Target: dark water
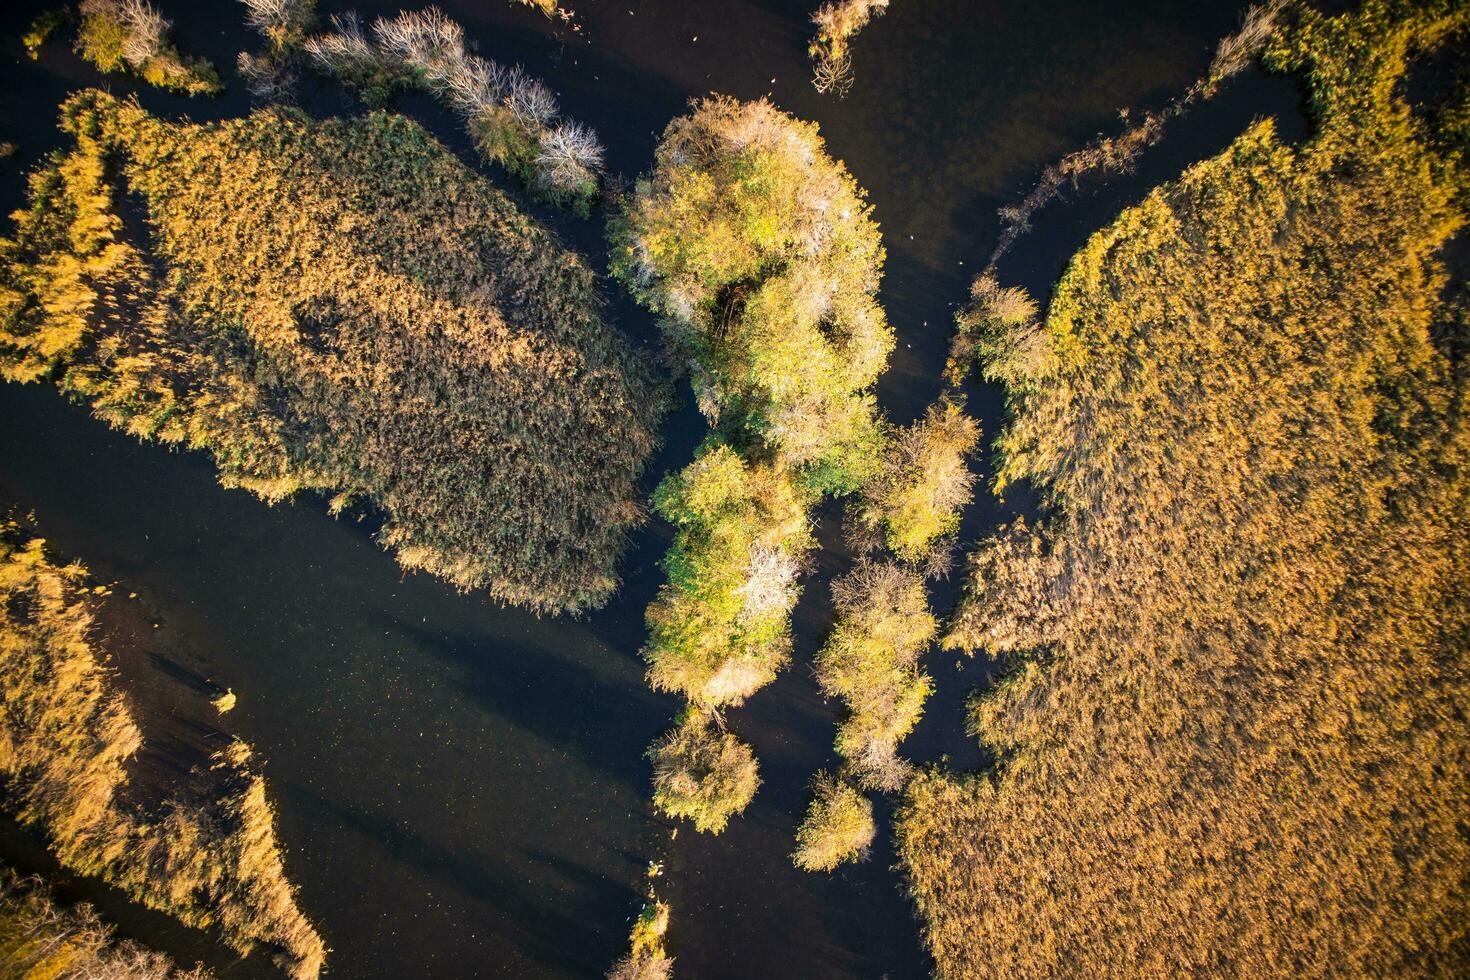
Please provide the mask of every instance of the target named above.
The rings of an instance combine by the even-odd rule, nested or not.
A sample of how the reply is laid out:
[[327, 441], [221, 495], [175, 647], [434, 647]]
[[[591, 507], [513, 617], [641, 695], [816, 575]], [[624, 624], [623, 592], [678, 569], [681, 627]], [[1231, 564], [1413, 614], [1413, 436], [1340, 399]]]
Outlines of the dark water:
[[[826, 580], [844, 567], [834, 507], [824, 509], [820, 564], [797, 611], [796, 664], [729, 719], [760, 756], [764, 784], [749, 812], [718, 839], [672, 828], [650, 813], [644, 747], [669, 724], [678, 702], [649, 692], [641, 679], [642, 610], [657, 588], [667, 529], [652, 525], [633, 544], [616, 601], [587, 620], [537, 619], [402, 573], [353, 523], [330, 520], [314, 500], [270, 508], [243, 492], [219, 489], [207, 458], [142, 445], [107, 429], [45, 387], [0, 386], [0, 502], [34, 512], [53, 549], [149, 597], [164, 643], [189, 667], [241, 695], [231, 723], [256, 747], [279, 807], [279, 827], [303, 904], [334, 950], [328, 968], [338, 977], [598, 976], [623, 950], [651, 857], [667, 859], [659, 891], [675, 908], [669, 942], [682, 977], [921, 977], [930, 971], [884, 830], [870, 862], [823, 877], [796, 872], [788, 858], [814, 770], [833, 766], [834, 706], [821, 701], [808, 664], [828, 625]], [[900, 339], [879, 397], [895, 421], [913, 419], [936, 394], [953, 312], [999, 233], [994, 209], [1020, 195], [1044, 165], [1114, 123], [1117, 108], [1159, 106], [1204, 71], [1216, 39], [1236, 26], [1235, 3], [1191, 0], [975, 2], [900, 0], [856, 42], [857, 86], [845, 102], [814, 93], [805, 59], [807, 1], [570, 0], [583, 31], [574, 34], [507, 0], [443, 3], [490, 57], [523, 64], [560, 93], [565, 111], [600, 130], [613, 169], [632, 175], [649, 165], [658, 131], [693, 97], [713, 90], [746, 98], [769, 94], [781, 108], [820, 123], [830, 149], [870, 193], [889, 253], [882, 299]], [[1220, 148], [1256, 113], [1278, 114], [1291, 134], [1302, 131], [1290, 83], [1251, 76], [1183, 123], [1134, 176], [1045, 212], [1000, 270], [1042, 294], [1084, 236], [1155, 181]], [[22, 170], [55, 142], [55, 104], [97, 75], [55, 43], [33, 64], [16, 40], [38, 4], [0, 14], [0, 137], [20, 147], [0, 177], [6, 210], [21, 203]], [[931, 653], [938, 692], [908, 748], [914, 758], [973, 767], [979, 751], [963, 733], [963, 696], [986, 679], [986, 666]], [[163, 1], [183, 49], [229, 66], [248, 37], [236, 3]], [[68, 892], [104, 901], [129, 931], [193, 960], [209, 945], [82, 883]], [[655, 474], [687, 461], [704, 428], [687, 400], [670, 419]], [[191, 101], [142, 92], [150, 109], [201, 118], [238, 114], [247, 108], [236, 84], [223, 100]], [[998, 501], [983, 489], [964, 519], [967, 543], [1030, 501]], [[599, 264], [600, 226], [533, 209]], [[651, 321], [609, 289], [611, 315], [634, 339], [653, 347]], [[468, 157], [454, 122], [424, 100], [404, 106]], [[1004, 422], [998, 393], [977, 385], [967, 393], [989, 436]], [[13, 827], [0, 827], [0, 856], [26, 867], [42, 862]], [[211, 954], [226, 976], [258, 975], [265, 964]], [[954, 603], [953, 582], [934, 590], [941, 613]], [[307, 105], [324, 110], [333, 97], [314, 92]], [[358, 5], [370, 17], [397, 5]]]

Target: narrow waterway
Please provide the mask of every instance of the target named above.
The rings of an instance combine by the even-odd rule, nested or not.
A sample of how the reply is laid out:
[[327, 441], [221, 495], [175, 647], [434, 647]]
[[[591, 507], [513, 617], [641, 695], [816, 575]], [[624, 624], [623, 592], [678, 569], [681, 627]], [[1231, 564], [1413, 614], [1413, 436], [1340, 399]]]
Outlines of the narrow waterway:
[[[718, 839], [671, 827], [650, 813], [645, 750], [679, 706], [645, 688], [638, 652], [669, 531], [656, 523], [638, 535], [624, 565], [624, 587], [609, 607], [585, 619], [539, 619], [404, 573], [353, 522], [332, 520], [312, 499], [270, 508], [244, 492], [220, 489], [208, 458], [140, 444], [103, 426], [46, 386], [0, 385], [0, 505], [33, 514], [55, 552], [144, 595], [158, 624], [159, 658], [238, 692], [232, 726], [255, 746], [276, 800], [289, 871], [330, 947], [335, 977], [594, 977], [621, 954], [652, 857], [667, 859], [660, 893], [674, 905], [669, 942], [679, 975], [706, 978], [925, 977], [930, 967], [894, 864], [886, 823], [870, 861], [826, 877], [801, 873], [788, 860], [813, 772], [833, 765], [834, 705], [822, 702], [808, 665], [829, 624], [826, 581], [845, 567], [834, 506], [823, 510], [822, 555], [797, 612], [796, 664], [728, 721], [757, 750], [764, 782], [753, 806]], [[806, 17], [817, 0], [568, 0], [581, 30], [572, 32], [509, 0], [441, 3], [491, 58], [523, 65], [561, 94], [564, 111], [600, 131], [612, 169], [631, 176], [648, 167], [659, 130], [693, 98], [710, 91], [758, 98], [820, 124], [829, 147], [870, 194], [889, 254], [882, 298], [899, 343], [879, 399], [895, 421], [913, 419], [936, 394], [953, 312], [998, 236], [996, 208], [1020, 196], [1045, 164], [1115, 123], [1118, 108], [1160, 106], [1205, 70], [1216, 39], [1237, 25], [1235, 2], [1043, 0], [967, 3], [900, 0], [855, 43], [856, 86], [845, 102], [816, 94], [808, 82]], [[1301, 130], [1291, 83], [1253, 74], [1184, 121], [1135, 176], [1044, 212], [1001, 271], [1042, 294], [1085, 235], [1149, 185], [1223, 146], [1255, 115], [1278, 114], [1289, 133]], [[0, 137], [19, 146], [0, 176], [5, 211], [21, 204], [24, 170], [56, 143], [55, 105], [97, 75], [55, 43], [34, 63], [17, 40], [40, 4], [16, 4], [0, 18]], [[963, 697], [986, 678], [985, 665], [935, 653], [927, 660], [939, 690], [908, 748], [914, 758], [973, 767], [979, 752], [963, 731]], [[232, 0], [155, 0], [176, 22], [179, 47], [232, 67], [236, 50], [255, 47]], [[705, 427], [683, 393], [650, 478], [688, 460]], [[195, 102], [141, 91], [149, 109], [202, 120], [249, 109], [231, 72], [225, 99]], [[125, 918], [125, 929], [193, 960], [207, 945], [144, 914]], [[964, 519], [967, 542], [1029, 502], [996, 500], [983, 487]], [[601, 226], [529, 207], [601, 266]], [[608, 288], [612, 318], [654, 356], [653, 322]], [[403, 106], [470, 160], [454, 121], [423, 99]], [[989, 438], [1005, 421], [998, 394], [978, 384], [967, 395]], [[23, 835], [0, 827], [0, 857], [26, 867], [45, 864]], [[223, 976], [266, 975], [268, 964], [213, 954]], [[313, 112], [335, 111], [343, 101], [314, 85], [304, 101]], [[950, 609], [956, 582], [935, 588], [937, 609]], [[368, 20], [397, 4], [357, 4]], [[107, 896], [80, 884], [67, 894]]]

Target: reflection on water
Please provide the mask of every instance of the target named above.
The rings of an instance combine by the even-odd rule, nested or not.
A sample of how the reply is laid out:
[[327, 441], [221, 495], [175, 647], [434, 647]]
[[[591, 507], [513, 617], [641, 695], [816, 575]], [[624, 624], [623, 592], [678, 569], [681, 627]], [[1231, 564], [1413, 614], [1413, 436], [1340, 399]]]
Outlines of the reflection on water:
[[[829, 623], [825, 582], [844, 567], [832, 506], [825, 508], [819, 568], [797, 611], [796, 665], [730, 717], [732, 729], [756, 748], [765, 782], [749, 812], [718, 839], [669, 828], [650, 814], [644, 748], [670, 721], [677, 702], [646, 690], [637, 654], [668, 531], [655, 525], [636, 538], [616, 602], [586, 620], [539, 620], [402, 572], [352, 523], [332, 521], [315, 502], [268, 508], [243, 492], [220, 490], [205, 457], [173, 454], [108, 431], [46, 387], [0, 386], [0, 500], [34, 511], [53, 548], [148, 596], [174, 649], [194, 651], [188, 668], [241, 694], [231, 722], [258, 749], [278, 803], [289, 868], [333, 952], [329, 968], [340, 977], [591, 976], [620, 956], [651, 856], [667, 856], [670, 944], [680, 975], [706, 977], [926, 976], [929, 970], [883, 834], [869, 863], [822, 877], [795, 871], [788, 858], [814, 770], [835, 765], [833, 706], [822, 703], [808, 664]], [[912, 419], [936, 395], [952, 311], [995, 240], [995, 208], [1015, 197], [1046, 163], [1112, 123], [1118, 107], [1161, 104], [1205, 68], [1215, 39], [1235, 26], [1234, 2], [1151, 0], [1121, 5], [1079, 0], [896, 4], [855, 42], [857, 85], [846, 102], [817, 95], [807, 82], [805, 18], [817, 0], [570, 0], [584, 29], [573, 35], [509, 0], [441, 3], [490, 56], [546, 78], [572, 116], [599, 128], [613, 168], [632, 175], [649, 164], [658, 131], [692, 97], [711, 91], [761, 97], [821, 125], [830, 147], [871, 194], [890, 254], [882, 298], [900, 341], [880, 398], [896, 421]], [[1043, 293], [1068, 253], [1129, 195], [1223, 145], [1254, 112], [1290, 109], [1290, 87], [1253, 78], [1183, 123], [1136, 179], [1043, 217], [1001, 271]], [[4, 17], [0, 133], [28, 164], [55, 142], [55, 103], [96, 76], [53, 46], [39, 66], [24, 58], [17, 39], [39, 3]], [[982, 665], [930, 654], [939, 691], [908, 747], [917, 758], [976, 765], [978, 752], [962, 731], [962, 697], [986, 676]], [[176, 19], [180, 47], [228, 66], [247, 38], [236, 2], [159, 2]], [[687, 403], [671, 417], [657, 471], [685, 462], [705, 426]], [[223, 101], [195, 102], [145, 92], [150, 109], [205, 118], [245, 111], [238, 85]], [[984, 493], [966, 515], [965, 539], [973, 540], [1026, 501], [997, 502]], [[601, 262], [600, 225], [543, 213], [574, 245]], [[461, 153], [470, 153], [453, 121], [424, 99], [404, 104]], [[654, 325], [621, 297], [610, 296], [612, 315], [627, 332], [652, 346]], [[138, 917], [128, 927], [193, 960], [199, 944]], [[991, 436], [1004, 421], [996, 392], [976, 386], [970, 402]], [[21, 179], [14, 163], [0, 177], [6, 211], [20, 203]], [[307, 107], [329, 112], [333, 95], [311, 91]], [[7, 827], [0, 848], [18, 861], [22, 850]], [[935, 590], [940, 612], [953, 602], [954, 582]], [[258, 975], [266, 964], [246, 962], [226, 975]], [[398, 4], [358, 4], [368, 18]]]

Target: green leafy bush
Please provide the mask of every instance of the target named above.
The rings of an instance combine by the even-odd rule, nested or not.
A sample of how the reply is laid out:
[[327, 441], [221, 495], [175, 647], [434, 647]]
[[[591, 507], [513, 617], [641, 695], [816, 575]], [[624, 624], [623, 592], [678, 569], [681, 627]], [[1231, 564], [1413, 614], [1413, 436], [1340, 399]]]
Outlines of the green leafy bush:
[[674, 542], [663, 562], [668, 578], [647, 613], [650, 636], [644, 654], [649, 664], [648, 678], [654, 689], [680, 692], [694, 703], [711, 708], [740, 703], [773, 678], [790, 657], [790, 612], [797, 598], [797, 565], [811, 543], [806, 514], [807, 500], [780, 468], [751, 465], [727, 445], [710, 440], [692, 464], [662, 481], [655, 495], [656, 511], [677, 528]]
[[697, 104], [693, 113], [670, 122], [659, 145], [654, 173], [640, 180], [622, 215], [610, 224], [614, 273], [643, 304], [663, 315], [663, 331], [689, 363], [701, 408], [742, 452], [760, 447], [779, 454], [819, 490], [848, 493], [867, 479], [882, 437], [869, 389], [885, 365], [894, 339], [875, 297], [884, 253], [869, 206], [844, 167], [827, 157], [815, 125], [793, 119], [763, 101], [744, 103], [717, 96]]

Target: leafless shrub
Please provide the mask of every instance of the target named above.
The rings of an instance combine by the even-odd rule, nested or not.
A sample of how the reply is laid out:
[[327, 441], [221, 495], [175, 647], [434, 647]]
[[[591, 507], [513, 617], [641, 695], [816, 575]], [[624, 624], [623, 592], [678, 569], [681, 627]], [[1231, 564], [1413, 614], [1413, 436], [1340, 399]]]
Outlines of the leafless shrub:
[[814, 66], [813, 86], [821, 93], [831, 92], [843, 97], [850, 89], [853, 81], [849, 40], [875, 17], [886, 11], [889, 0], [835, 0], [824, 4], [812, 15], [811, 22], [817, 27], [817, 33], [808, 47]]
[[266, 102], [284, 100], [290, 96], [296, 80], [295, 73], [277, 58], [271, 55], [256, 55], [241, 51], [237, 57], [237, 72], [254, 98], [259, 101]]
[[490, 112], [500, 105], [505, 97], [504, 71], [497, 63], [475, 55], [469, 55], [457, 62], [452, 71], [445, 76], [440, 94], [446, 105], [462, 117], [467, 119]]
[[136, 69], [140, 69], [165, 50], [167, 33], [172, 25], [158, 10], [142, 0], [122, 0], [117, 6], [117, 15], [125, 30], [125, 36], [122, 47], [122, 57]]
[[576, 122], [565, 122], [543, 133], [536, 161], [537, 175], [544, 188], [554, 191], [573, 191], [589, 182], [594, 182], [602, 166], [604, 151], [593, 130]]
[[314, 0], [240, 0], [247, 7], [246, 20], [248, 25], [274, 43], [279, 44], [303, 37], [310, 28], [314, 17]]
[[378, 63], [381, 57], [369, 41], [359, 16], [354, 10], [330, 18], [335, 33], [315, 35], [303, 41], [303, 49], [319, 70], [333, 74], [345, 75], [359, 73]]
[[444, 69], [449, 70], [466, 56], [463, 30], [458, 23], [447, 17], [439, 8], [432, 6], [416, 12], [402, 12], [394, 19], [379, 18], [373, 26], [382, 49], [396, 56], [409, 65], [426, 70]]
[[517, 66], [506, 73], [505, 82], [508, 93], [506, 97], [507, 106], [522, 124], [533, 131], [539, 131], [549, 126], [559, 116], [559, 108], [555, 97], [543, 83], [526, 75]]
[[737, 589], [743, 604], [740, 618], [747, 621], [787, 610], [795, 604], [798, 594], [796, 583], [798, 571], [796, 558], [785, 550], [756, 545], [751, 551], [744, 584]]

